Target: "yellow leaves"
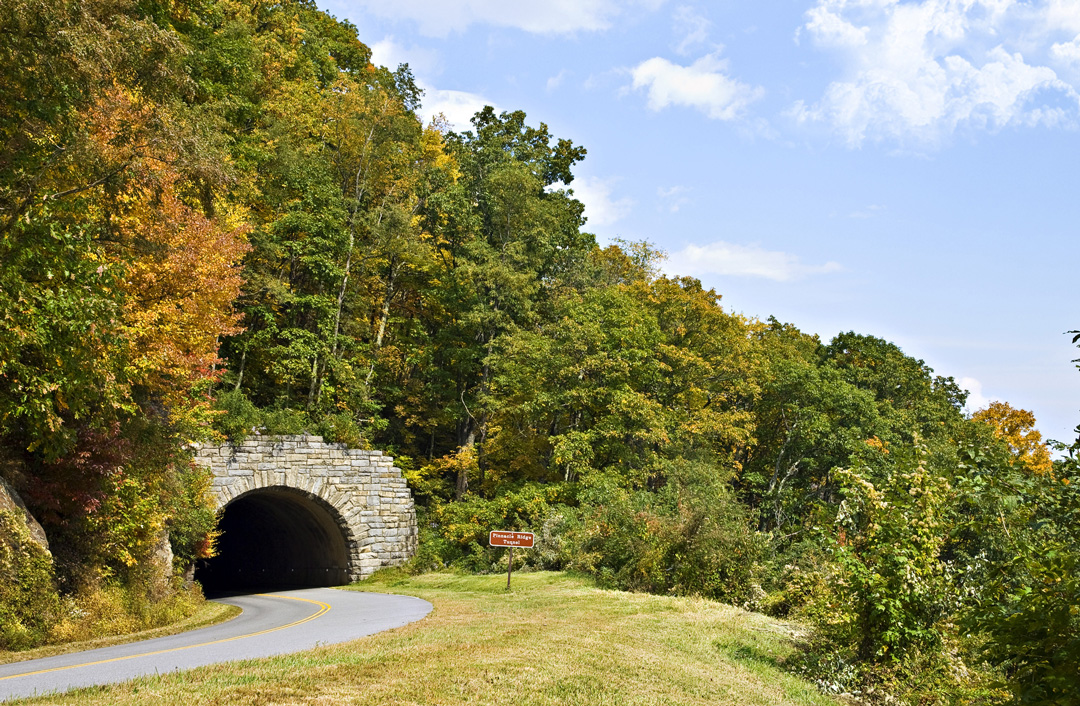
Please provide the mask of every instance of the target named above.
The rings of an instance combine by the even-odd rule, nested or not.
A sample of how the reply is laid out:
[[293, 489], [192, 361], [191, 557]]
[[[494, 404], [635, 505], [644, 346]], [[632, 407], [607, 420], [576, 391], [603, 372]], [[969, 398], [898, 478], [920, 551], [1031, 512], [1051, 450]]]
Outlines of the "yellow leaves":
[[421, 137], [421, 152], [423, 160], [433, 167], [447, 174], [451, 183], [455, 183], [461, 178], [461, 172], [458, 163], [446, 150], [443, 136], [436, 125], [433, 124], [423, 130]]
[[872, 448], [876, 449], [884, 455], [889, 455], [888, 443], [880, 439], [876, 436], [866, 440], [865, 443]]
[[1008, 445], [1014, 461], [1021, 464], [1036, 475], [1050, 475], [1052, 471], [1052, 462], [1047, 448], [1042, 441], [1041, 433], [1035, 429], [1036, 420], [1033, 414], [1027, 410], [1012, 408], [1007, 402], [994, 401], [987, 408], [974, 413], [971, 419], [988, 424], [993, 430], [996, 437], [1005, 441]]
[[117, 245], [102, 261], [98, 273], [116, 267], [123, 275], [116, 282], [124, 297], [117, 349], [123, 351], [130, 382], [145, 386], [181, 417], [192, 405], [190, 392], [214, 377], [219, 337], [238, 332], [238, 319], [231, 307], [241, 285], [239, 261], [248, 249], [242, 211], [226, 208], [215, 218], [207, 217], [188, 204], [182, 196], [187, 184], [175, 167], [180, 157], [163, 141], [144, 135], [150, 123], [165, 118], [154, 105], [127, 91], [116, 89], [109, 91], [88, 114], [88, 128], [97, 158], [109, 168], [120, 169], [114, 187], [95, 198]]

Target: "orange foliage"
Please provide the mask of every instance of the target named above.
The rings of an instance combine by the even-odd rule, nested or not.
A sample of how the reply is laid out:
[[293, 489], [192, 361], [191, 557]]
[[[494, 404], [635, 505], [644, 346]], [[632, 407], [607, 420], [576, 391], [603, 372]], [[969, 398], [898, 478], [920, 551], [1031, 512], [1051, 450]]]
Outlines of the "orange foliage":
[[1034, 428], [1036, 421], [1033, 413], [1025, 410], [1012, 408], [1008, 403], [995, 401], [986, 408], [973, 413], [973, 419], [991, 425], [996, 436], [1008, 444], [1015, 461], [1020, 463], [1037, 475], [1050, 475], [1052, 471], [1052, 462], [1047, 447], [1042, 441], [1041, 433]]
[[165, 404], [173, 417], [196, 415], [207, 408], [208, 401], [191, 398], [217, 377], [219, 337], [239, 333], [239, 316], [231, 307], [242, 286], [240, 261], [249, 248], [245, 237], [247, 226], [204, 215], [182, 199], [184, 179], [176, 167], [177, 157], [163, 142], [138, 140], [139, 128], [154, 118], [152, 108], [121, 92], [113, 90], [91, 115], [92, 134], [102, 157], [108, 162], [129, 163], [123, 183], [105, 204], [110, 232], [121, 245], [111, 266], [123, 267], [120, 287], [125, 294], [121, 330], [127, 350], [128, 378]]

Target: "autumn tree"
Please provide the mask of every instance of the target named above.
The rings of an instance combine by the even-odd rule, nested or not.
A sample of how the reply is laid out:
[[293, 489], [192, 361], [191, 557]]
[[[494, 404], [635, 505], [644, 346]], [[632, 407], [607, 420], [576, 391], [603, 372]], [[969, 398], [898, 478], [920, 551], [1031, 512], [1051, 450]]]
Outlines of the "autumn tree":
[[1014, 461], [1035, 474], [1043, 475], [1052, 473], [1052, 464], [1048, 448], [1042, 440], [1041, 434], [1035, 427], [1035, 417], [1031, 412], [1014, 408], [1006, 402], [993, 401], [984, 409], [976, 411], [972, 416], [973, 420], [987, 424], [993, 429], [996, 437], [1007, 443]]
[[183, 42], [172, 26], [172, 7], [131, 3], [4, 3], [0, 49], [11, 68], [0, 81], [5, 109], [0, 117], [0, 259], [0, 439], [6, 455], [18, 460], [6, 469], [46, 525], [57, 557], [61, 585], [72, 590], [83, 578], [114, 576], [124, 567], [138, 566], [165, 529], [184, 525], [193, 544], [212, 530], [212, 517], [205, 516], [207, 497], [181, 501], [203, 476], [189, 465], [183, 444], [209, 434], [207, 389], [219, 376], [218, 337], [236, 329], [231, 304], [241, 281], [236, 265], [245, 248], [242, 219], [199, 198], [199, 184], [222, 184], [230, 178], [204, 116], [192, 105]]

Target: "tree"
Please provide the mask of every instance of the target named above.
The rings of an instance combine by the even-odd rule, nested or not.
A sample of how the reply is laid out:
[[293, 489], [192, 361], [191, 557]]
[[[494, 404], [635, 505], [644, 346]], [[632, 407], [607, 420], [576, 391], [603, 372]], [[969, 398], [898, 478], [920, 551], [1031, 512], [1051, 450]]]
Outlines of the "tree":
[[[461, 171], [455, 191], [458, 204], [475, 204], [470, 210], [452, 207], [445, 211], [450, 217], [448, 227], [434, 228], [444, 243], [435, 277], [440, 284], [436, 293], [438, 318], [432, 321], [432, 360], [440, 373], [431, 377], [428, 390], [454, 425], [450, 448], [479, 444], [478, 465], [481, 476], [487, 467], [484, 451], [492, 411], [490, 397], [493, 365], [501, 338], [518, 327], [531, 327], [549, 315], [551, 301], [567, 284], [594, 244], [592, 237], [581, 233], [583, 206], [564, 190], [551, 188], [558, 183], [565, 185], [573, 181], [572, 166], [585, 156], [585, 150], [564, 139], [552, 145], [547, 126], [527, 127], [524, 112], [496, 114], [489, 106], [473, 117], [474, 132], [446, 135], [449, 152]], [[458, 497], [468, 489], [469, 479], [463, 472], [456, 481]]]
[[1043, 442], [1041, 434], [1035, 427], [1035, 417], [1031, 412], [1011, 407], [1007, 402], [994, 401], [986, 408], [973, 413], [972, 419], [989, 425], [994, 431], [996, 437], [1006, 442], [1015, 462], [1027, 468], [1031, 473], [1044, 475], [1052, 473], [1052, 464], [1048, 448]]

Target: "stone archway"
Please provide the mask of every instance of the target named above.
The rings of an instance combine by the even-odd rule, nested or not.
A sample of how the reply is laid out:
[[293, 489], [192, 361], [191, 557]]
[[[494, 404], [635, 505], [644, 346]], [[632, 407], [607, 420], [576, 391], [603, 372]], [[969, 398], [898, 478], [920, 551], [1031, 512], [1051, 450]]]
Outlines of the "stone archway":
[[[399, 468], [393, 467], [393, 459], [379, 451], [350, 449], [338, 444], [327, 444], [318, 436], [253, 436], [239, 443], [200, 447], [194, 460], [213, 470], [213, 491], [224, 523], [232, 525], [234, 538], [245, 534], [249, 525], [262, 526], [278, 546], [303, 546], [301, 540], [320, 545], [310, 550], [319, 557], [304, 564], [280, 557], [282, 565], [292, 565], [293, 572], [315, 580], [319, 575], [333, 577], [318, 585], [334, 585], [362, 579], [381, 567], [400, 564], [415, 552], [417, 540], [416, 517], [412, 497]], [[228, 558], [214, 566], [216, 575], [228, 575]], [[265, 572], [280, 578], [280, 572], [267, 564]], [[242, 568], [245, 559], [234, 559], [238, 568]], [[255, 569], [257, 561], [252, 560], [248, 569]], [[340, 568], [342, 551], [345, 566]]]
[[349, 582], [349, 558], [356, 543], [349, 526], [334, 508], [312, 494], [282, 486], [272, 486], [250, 491], [231, 500], [220, 510], [218, 552], [214, 558], [200, 563], [196, 570], [196, 577], [207, 591], [342, 585]]

